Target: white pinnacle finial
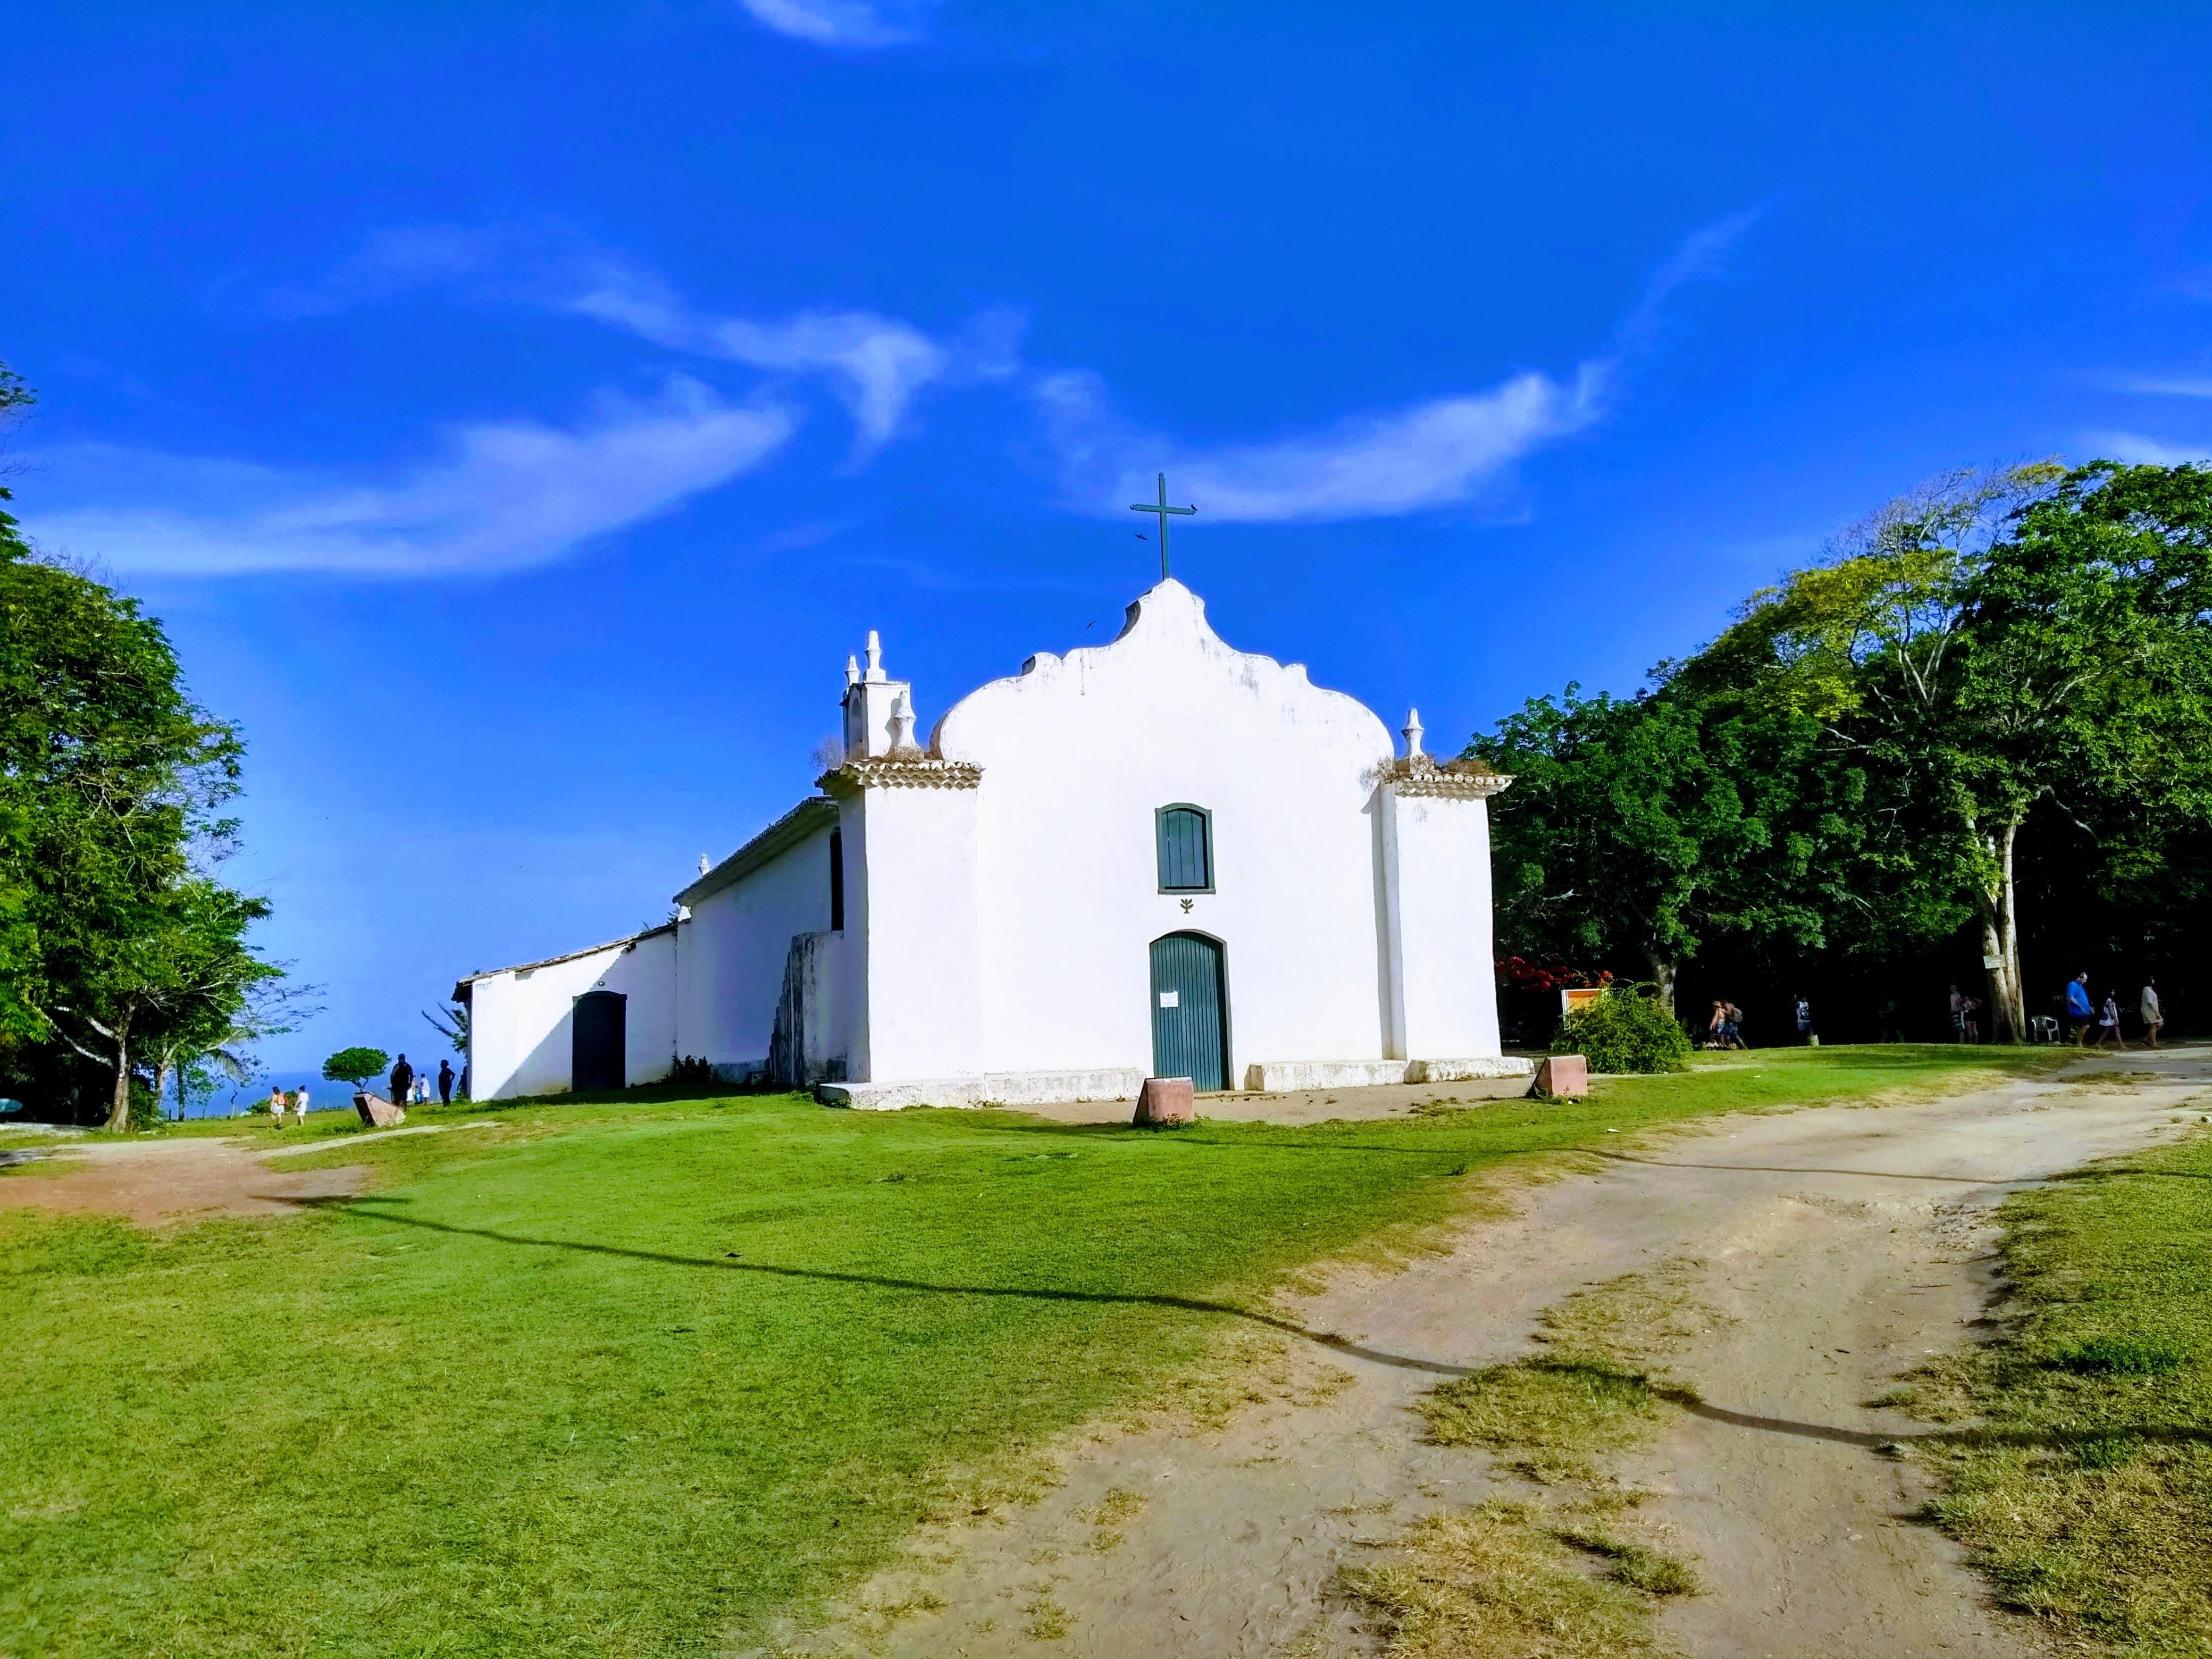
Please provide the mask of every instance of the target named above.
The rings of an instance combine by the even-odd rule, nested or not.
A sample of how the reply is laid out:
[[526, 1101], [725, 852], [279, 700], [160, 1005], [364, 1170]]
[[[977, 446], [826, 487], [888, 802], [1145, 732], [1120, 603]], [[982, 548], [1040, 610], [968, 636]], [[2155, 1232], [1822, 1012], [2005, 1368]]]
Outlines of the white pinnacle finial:
[[891, 732], [891, 748], [894, 752], [912, 748], [912, 732], [915, 722], [909, 698], [902, 690], [895, 698], [890, 718]]
[[860, 683], [860, 676], [857, 656], [849, 654], [845, 669], [846, 682], [848, 687]]
[[866, 650], [866, 680], [870, 683], [880, 683], [885, 679], [881, 660], [882, 652], [878, 630], [870, 629], [867, 635]]
[[699, 872], [702, 875], [708, 873], [711, 867], [711, 860], [709, 854], [702, 854], [699, 859]]
[[1407, 744], [1407, 758], [1411, 759], [1423, 757], [1422, 742], [1424, 729], [1419, 719], [1417, 708], [1409, 709], [1407, 724], [1401, 729]]

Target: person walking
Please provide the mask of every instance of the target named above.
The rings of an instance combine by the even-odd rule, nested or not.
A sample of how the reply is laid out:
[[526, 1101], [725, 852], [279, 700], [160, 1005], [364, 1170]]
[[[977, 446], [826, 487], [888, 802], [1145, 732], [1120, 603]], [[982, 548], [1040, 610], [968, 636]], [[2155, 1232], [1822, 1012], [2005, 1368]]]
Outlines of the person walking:
[[2127, 1047], [2120, 1031], [2120, 1015], [2116, 990], [2109, 991], [2104, 1002], [2099, 1023], [2100, 1031], [2096, 1046], [2102, 1048], [2108, 1040], [2115, 1047], [2124, 1052]]
[[2094, 1009], [2087, 987], [2090, 976], [2085, 969], [2067, 983], [2065, 994], [2067, 1015], [2075, 1025], [2074, 1039], [2076, 1048], [2083, 1047], [2094, 1019]]
[[1801, 994], [1795, 1000], [1795, 1020], [1800, 1046], [1810, 1046], [1813, 1036], [1813, 1023], [1809, 1000]]
[[283, 1092], [280, 1088], [273, 1085], [267, 1106], [272, 1126], [281, 1130], [283, 1127], [285, 1102]]
[[1968, 994], [1963, 1000], [1962, 1012], [1963, 1018], [1962, 1040], [1970, 1044], [1978, 1044], [1981, 1040], [1978, 1027], [1978, 1011], [1982, 1005], [1980, 1000]]
[[303, 1085], [295, 1091], [292, 1097], [292, 1103], [297, 1125], [304, 1127], [309, 1109], [309, 1090]]
[[392, 1104], [402, 1106], [407, 1103], [415, 1076], [415, 1073], [404, 1053], [399, 1054], [389, 1076], [389, 1099]]
[[2164, 1022], [2162, 1006], [2156, 990], [2154, 979], [2147, 975], [2141, 992], [2139, 1011], [2146, 1030], [2147, 1047], [2156, 1049], [2162, 1048], [2160, 1037]]
[[437, 1076], [439, 1095], [441, 1106], [450, 1106], [455, 1075], [448, 1060], [441, 1060]]
[[1966, 1017], [1968, 1000], [1955, 983], [1948, 986], [1948, 1006], [1955, 1042], [1964, 1042], [1966, 1039]]

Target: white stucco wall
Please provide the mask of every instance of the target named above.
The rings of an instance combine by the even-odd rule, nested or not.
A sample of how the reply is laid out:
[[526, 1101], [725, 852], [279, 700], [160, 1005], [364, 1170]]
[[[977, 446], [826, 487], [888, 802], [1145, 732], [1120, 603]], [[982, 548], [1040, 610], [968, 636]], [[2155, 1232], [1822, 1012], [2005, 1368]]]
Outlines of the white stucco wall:
[[1391, 988], [1396, 1042], [1404, 1058], [1434, 1059], [1496, 1055], [1500, 1050], [1496, 1002], [1487, 800], [1407, 794], [1388, 786], [1382, 792], [1389, 902], [1395, 940]]
[[699, 1055], [716, 1064], [753, 1066], [767, 1058], [791, 939], [794, 934], [827, 930], [831, 921], [829, 827], [823, 829], [718, 891], [692, 902], [686, 932], [684, 996], [677, 1036], [678, 1052]]
[[[1224, 944], [1234, 1077], [1255, 1060], [1383, 1058], [1387, 1039], [1376, 780], [1395, 750], [1383, 723], [1351, 696], [1312, 686], [1304, 667], [1233, 650], [1212, 633], [1196, 596], [1169, 580], [1133, 605], [1125, 630], [1111, 645], [1032, 658], [1021, 676], [984, 685], [945, 715], [933, 739], [935, 753], [983, 769], [976, 799], [975, 913], [981, 1054], [974, 1070], [1006, 1071], [1151, 1065], [1150, 943], [1171, 931], [1202, 932]], [[1215, 892], [1183, 897], [1158, 892], [1154, 811], [1170, 803], [1194, 803], [1212, 813]], [[957, 933], [963, 895], [956, 882], [944, 888], [933, 924], [909, 923], [896, 967], [882, 959], [887, 942], [871, 938], [872, 985], [945, 973], [957, 963], [927, 942]]]
[[886, 787], [850, 793], [841, 800], [848, 881], [848, 922], [856, 945], [841, 959], [843, 981], [835, 999], [850, 1030], [850, 1075], [878, 1082], [952, 1078], [984, 1070], [984, 1000], [989, 981], [979, 969], [978, 791], [973, 788]]
[[573, 956], [479, 976], [471, 981], [470, 1080], [473, 1098], [486, 1100], [568, 1091], [571, 1085], [574, 1001], [586, 992], [603, 989], [625, 995], [625, 1082], [632, 1085], [659, 1080], [670, 1073], [675, 1053], [678, 929], [665, 927]]

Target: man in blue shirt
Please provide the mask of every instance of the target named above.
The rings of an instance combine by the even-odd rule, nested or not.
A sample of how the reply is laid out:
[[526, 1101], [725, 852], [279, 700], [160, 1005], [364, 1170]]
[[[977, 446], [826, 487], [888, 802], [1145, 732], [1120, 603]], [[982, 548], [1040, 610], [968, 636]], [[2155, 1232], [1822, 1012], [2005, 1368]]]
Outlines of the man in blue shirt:
[[2086, 969], [2067, 983], [2066, 1001], [2069, 1017], [2075, 1024], [2075, 1041], [2077, 1047], [2082, 1046], [2094, 1018], [2092, 1002], [2087, 988], [2089, 975]]

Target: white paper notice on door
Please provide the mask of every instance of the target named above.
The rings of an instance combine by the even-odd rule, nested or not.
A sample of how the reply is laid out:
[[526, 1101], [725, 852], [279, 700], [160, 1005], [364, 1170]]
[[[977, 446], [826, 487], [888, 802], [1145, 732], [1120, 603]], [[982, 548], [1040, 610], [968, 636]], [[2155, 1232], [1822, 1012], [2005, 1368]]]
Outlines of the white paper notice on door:
[[1179, 1007], [1179, 991], [1170, 990], [1158, 993], [1158, 1005], [1161, 1008], [1167, 1009]]

